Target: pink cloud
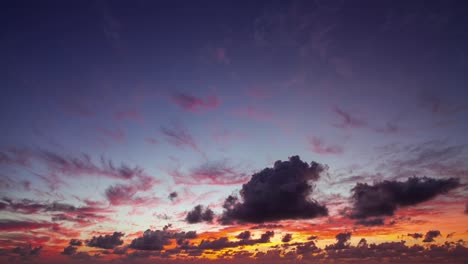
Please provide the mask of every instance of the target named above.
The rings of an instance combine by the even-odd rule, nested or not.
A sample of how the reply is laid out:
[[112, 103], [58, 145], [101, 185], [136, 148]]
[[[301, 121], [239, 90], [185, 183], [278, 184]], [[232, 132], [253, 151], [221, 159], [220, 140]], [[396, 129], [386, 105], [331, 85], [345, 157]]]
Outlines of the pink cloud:
[[247, 174], [237, 171], [234, 167], [230, 166], [225, 161], [213, 162], [206, 163], [198, 167], [193, 169], [188, 173], [183, 173], [176, 169], [168, 172], [173, 178], [176, 184], [193, 185], [236, 185], [244, 183], [248, 181], [249, 177]]
[[234, 111], [234, 115], [235, 114], [239, 116], [259, 121], [269, 121], [267, 122], [275, 121], [275, 119], [272, 113], [268, 111], [266, 111], [249, 106], [247, 107], [238, 109]]
[[161, 182], [155, 178], [149, 177], [140, 177], [136, 179], [136, 180], [126, 184], [119, 184], [111, 186], [106, 190], [105, 194], [107, 199], [111, 205], [130, 205], [135, 207], [144, 206], [152, 206], [160, 204], [163, 201], [160, 198], [152, 196], [137, 196], [137, 193], [141, 192], [145, 192], [150, 190], [157, 184]]
[[367, 126], [367, 122], [364, 120], [353, 116], [349, 113], [337, 107], [334, 107], [333, 110], [339, 117], [341, 119], [341, 123], [337, 124], [335, 124], [336, 127], [341, 128], [358, 128]]
[[343, 153], [343, 149], [341, 146], [335, 145], [326, 145], [323, 141], [322, 139], [316, 137], [312, 137], [309, 139], [310, 145], [310, 150], [318, 154], [339, 154]]
[[190, 95], [182, 93], [179, 93], [172, 95], [171, 100], [178, 106], [187, 111], [192, 112], [199, 112], [205, 110], [211, 110], [219, 107], [221, 103], [218, 97], [214, 96], [210, 96], [205, 99]]
[[206, 154], [200, 149], [190, 133], [183, 128], [180, 127], [171, 129], [169, 128], [162, 127], [161, 130], [163, 134], [167, 137], [168, 142], [178, 147], [188, 147], [199, 153], [206, 159]]

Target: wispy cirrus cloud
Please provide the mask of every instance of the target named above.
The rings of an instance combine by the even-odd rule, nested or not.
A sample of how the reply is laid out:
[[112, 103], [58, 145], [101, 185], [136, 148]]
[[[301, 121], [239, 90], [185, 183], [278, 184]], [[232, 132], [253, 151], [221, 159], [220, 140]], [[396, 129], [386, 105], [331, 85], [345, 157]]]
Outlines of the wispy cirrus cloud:
[[168, 142], [173, 145], [177, 147], [187, 147], [192, 149], [200, 154], [206, 159], [206, 154], [200, 149], [195, 140], [189, 132], [184, 128], [180, 126], [176, 127], [169, 128], [165, 127], [161, 127], [161, 131], [166, 137]]
[[315, 137], [311, 137], [309, 138], [309, 142], [310, 144], [309, 149], [315, 153], [320, 154], [340, 154], [344, 152], [343, 147], [342, 147], [338, 145], [327, 145], [321, 138]]
[[197, 167], [191, 169], [188, 173], [184, 173], [177, 169], [170, 171], [169, 173], [173, 178], [176, 184], [191, 185], [233, 185], [245, 183], [248, 179], [248, 175], [240, 171], [236, 168], [230, 165], [227, 160], [222, 160], [220, 161], [213, 161], [207, 162]]
[[342, 109], [338, 107], [333, 107], [333, 112], [339, 117], [340, 121], [341, 122], [333, 125], [336, 127], [345, 129], [352, 128], [359, 128], [366, 127], [368, 122], [361, 118], [359, 118], [355, 116], [350, 113], [345, 111]]
[[181, 93], [176, 93], [171, 96], [172, 102], [184, 110], [190, 112], [198, 112], [206, 110], [211, 110], [219, 107], [221, 103], [220, 99], [216, 96], [210, 96], [203, 98], [197, 97], [189, 94]]

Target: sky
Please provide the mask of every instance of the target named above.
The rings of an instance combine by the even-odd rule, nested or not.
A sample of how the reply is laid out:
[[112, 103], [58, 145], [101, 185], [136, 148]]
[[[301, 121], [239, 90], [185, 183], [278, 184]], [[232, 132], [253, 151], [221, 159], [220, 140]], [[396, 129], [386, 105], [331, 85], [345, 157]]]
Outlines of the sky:
[[33, 1], [19, 0], [0, 3], [0, 263], [9, 263], [227, 263], [301, 263], [322, 262], [463, 263], [468, 257], [468, 118], [468, 32], [467, 3], [463, 1], [333, 1], [150, 1], [146, 0], [124, 1]]

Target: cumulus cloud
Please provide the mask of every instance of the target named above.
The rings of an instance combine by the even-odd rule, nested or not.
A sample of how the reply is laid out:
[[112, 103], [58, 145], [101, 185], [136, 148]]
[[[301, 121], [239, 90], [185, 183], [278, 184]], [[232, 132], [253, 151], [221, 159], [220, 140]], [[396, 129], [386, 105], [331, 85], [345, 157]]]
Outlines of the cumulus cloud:
[[436, 241], [433, 239], [442, 235], [441, 234], [439, 230], [433, 230], [429, 231], [425, 234], [423, 242], [432, 242]]
[[288, 219], [305, 219], [328, 215], [328, 209], [310, 197], [313, 191], [313, 186], [311, 182], [319, 179], [321, 173], [326, 169], [325, 166], [315, 162], [308, 163], [301, 161], [300, 156], [291, 156], [288, 161], [276, 161], [273, 168], [266, 168], [259, 172], [252, 175], [250, 181], [243, 185], [240, 193], [241, 199], [234, 196], [227, 197], [223, 205], [224, 211], [220, 222], [227, 224], [234, 222], [247, 222], [258, 223]]
[[455, 178], [443, 179], [436, 179], [425, 177], [420, 178], [416, 177], [410, 177], [406, 182], [392, 181], [387, 180], [370, 185], [366, 183], [358, 183], [352, 190], [352, 196], [353, 206], [349, 214], [350, 218], [361, 219], [369, 217], [390, 216], [400, 207], [415, 205], [429, 200], [440, 194], [444, 194], [451, 190], [456, 188], [460, 185], [459, 180]]
[[82, 241], [77, 239], [71, 239], [69, 243], [70, 246], [80, 246], [82, 245]]
[[101, 235], [97, 237], [95, 236], [85, 244], [90, 247], [94, 247], [107, 249], [111, 249], [115, 247], [123, 244], [123, 240], [120, 238], [124, 236], [124, 233], [119, 232], [115, 232], [111, 235]]
[[159, 251], [164, 249], [164, 246], [171, 244], [171, 240], [177, 240], [177, 244], [183, 244], [184, 240], [197, 238], [197, 235], [195, 231], [184, 232], [180, 232], [170, 231], [168, 226], [161, 230], [153, 230], [155, 231], [149, 229], [144, 232], [142, 236], [137, 238], [133, 239], [129, 247], [133, 249], [144, 250], [155, 250]]
[[340, 233], [335, 236], [335, 237], [337, 241], [335, 244], [332, 244], [325, 247], [326, 250], [333, 250], [346, 249], [350, 246], [348, 241], [351, 239], [351, 232], [347, 232], [345, 233]]
[[197, 205], [188, 213], [185, 220], [190, 224], [203, 222], [207, 222], [211, 223], [213, 221], [214, 217], [214, 213], [211, 209], [207, 208], [205, 208], [201, 205]]
[[66, 255], [73, 255], [77, 252], [77, 248], [71, 245], [63, 249], [63, 252], [62, 250], [61, 254]]

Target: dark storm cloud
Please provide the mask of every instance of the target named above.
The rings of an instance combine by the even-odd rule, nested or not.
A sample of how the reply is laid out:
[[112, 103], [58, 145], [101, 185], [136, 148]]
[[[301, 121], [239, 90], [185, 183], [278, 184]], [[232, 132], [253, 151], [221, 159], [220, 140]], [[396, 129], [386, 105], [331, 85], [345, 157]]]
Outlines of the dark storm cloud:
[[211, 223], [213, 221], [214, 217], [214, 212], [209, 208], [205, 208], [201, 205], [197, 205], [189, 212], [188, 213], [185, 220], [189, 223], [191, 224], [203, 222], [207, 222]]
[[242, 200], [240, 200], [236, 197], [230, 196], [226, 199], [223, 206], [225, 210], [220, 220], [226, 224], [234, 222], [245, 222], [260, 223], [268, 221], [274, 221], [286, 219], [307, 219], [327, 215], [328, 211], [325, 206], [310, 198], [313, 191], [313, 187], [310, 181], [316, 181], [320, 177], [320, 173], [327, 169], [322, 165], [312, 161], [310, 165], [302, 161], [299, 156], [291, 156], [288, 161], [276, 161], [273, 168], [266, 168], [259, 172], [252, 175], [250, 181], [243, 185], [240, 193]]
[[120, 238], [124, 236], [124, 233], [119, 232], [115, 232], [111, 235], [101, 235], [97, 237], [95, 236], [90, 240], [86, 242], [87, 246], [107, 249], [111, 249], [115, 247], [123, 244], [123, 240]]
[[407, 235], [415, 239], [419, 239], [423, 237], [424, 235], [421, 233], [408, 233]]
[[440, 194], [444, 194], [451, 190], [456, 188], [460, 185], [459, 180], [455, 178], [443, 179], [436, 179], [425, 177], [420, 178], [416, 177], [410, 177], [406, 182], [392, 181], [385, 181], [376, 183], [372, 186], [365, 183], [358, 183], [352, 190], [353, 207], [349, 213], [349, 217], [357, 219], [363, 219], [368, 217], [387, 216], [391, 216], [399, 207], [415, 205], [429, 200]]
[[141, 237], [133, 239], [129, 247], [133, 249], [144, 250], [155, 250], [159, 251], [164, 249], [164, 246], [171, 244], [171, 240], [176, 240], [178, 244], [183, 244], [184, 240], [188, 240], [193, 239], [197, 237], [196, 231], [182, 232], [178, 232], [170, 231], [168, 225], [162, 230], [146, 230]]
[[439, 230], [430, 230], [432, 231], [428, 231], [425, 235], [423, 242], [432, 242], [436, 241], [433, 239], [442, 235], [441, 234]]
[[377, 226], [384, 225], [384, 220], [381, 218], [374, 218], [372, 219], [361, 219], [355, 223], [356, 225], [371, 226]]
[[334, 250], [345, 249], [349, 248], [349, 242], [348, 242], [351, 238], [351, 232], [348, 232], [344, 233], [340, 233], [336, 235], [336, 240], [338, 241], [334, 244], [329, 245], [324, 248], [327, 250]]

